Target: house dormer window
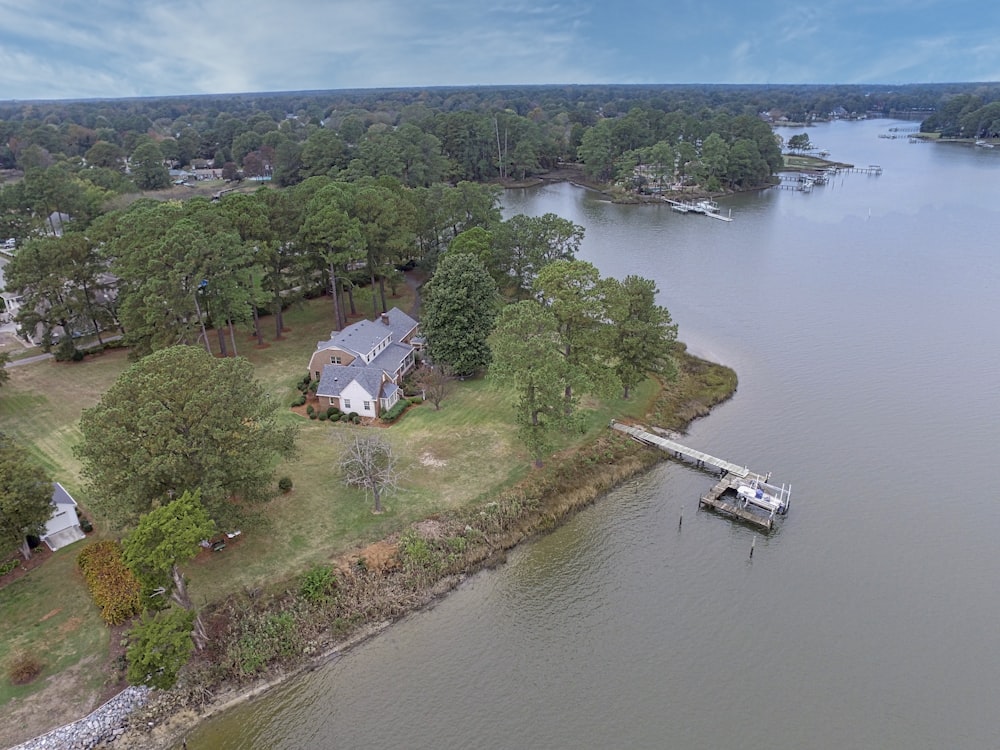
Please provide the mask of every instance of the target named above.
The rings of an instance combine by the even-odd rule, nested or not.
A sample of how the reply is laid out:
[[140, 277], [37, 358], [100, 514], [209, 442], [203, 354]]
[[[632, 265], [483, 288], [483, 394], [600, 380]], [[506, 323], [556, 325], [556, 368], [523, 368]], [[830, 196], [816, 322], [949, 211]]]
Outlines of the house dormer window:
[[339, 355], [331, 355], [330, 358], [330, 363], [333, 364], [338, 365], [342, 364], [341, 356]]

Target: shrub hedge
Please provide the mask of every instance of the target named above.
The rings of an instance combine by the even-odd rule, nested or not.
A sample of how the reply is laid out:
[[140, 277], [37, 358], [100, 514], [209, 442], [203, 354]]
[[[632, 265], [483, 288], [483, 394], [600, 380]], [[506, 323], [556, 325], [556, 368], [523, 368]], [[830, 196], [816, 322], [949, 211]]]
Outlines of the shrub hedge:
[[411, 403], [405, 399], [401, 399], [390, 409], [384, 413], [380, 417], [383, 422], [391, 423], [400, 417], [405, 410]]
[[111, 626], [120, 625], [141, 611], [141, 585], [132, 572], [123, 562], [121, 546], [116, 542], [108, 540], [89, 545], [80, 553], [77, 559], [91, 594], [100, 611], [102, 619]]

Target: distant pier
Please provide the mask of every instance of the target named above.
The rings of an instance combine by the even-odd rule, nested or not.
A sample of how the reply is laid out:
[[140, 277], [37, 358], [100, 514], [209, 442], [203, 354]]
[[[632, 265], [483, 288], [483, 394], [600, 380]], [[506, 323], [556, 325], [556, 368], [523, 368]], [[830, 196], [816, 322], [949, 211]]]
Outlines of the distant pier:
[[670, 204], [673, 210], [679, 213], [690, 213], [703, 215], [726, 222], [732, 222], [731, 209], [728, 215], [723, 215], [718, 205], [712, 201], [705, 200], [692, 202], [687, 202], [664, 198], [664, 201]]

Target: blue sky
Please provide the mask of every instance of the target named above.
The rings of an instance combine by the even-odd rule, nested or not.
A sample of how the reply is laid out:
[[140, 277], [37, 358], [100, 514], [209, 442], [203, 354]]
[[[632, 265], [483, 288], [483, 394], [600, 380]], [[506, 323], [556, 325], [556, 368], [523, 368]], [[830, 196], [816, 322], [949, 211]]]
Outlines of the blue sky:
[[493, 0], [55, 0], [0, 0], [0, 100], [144, 96], [322, 89], [454, 85], [584, 83], [889, 83], [1000, 81], [1000, 4], [994, 0], [795, 0]]

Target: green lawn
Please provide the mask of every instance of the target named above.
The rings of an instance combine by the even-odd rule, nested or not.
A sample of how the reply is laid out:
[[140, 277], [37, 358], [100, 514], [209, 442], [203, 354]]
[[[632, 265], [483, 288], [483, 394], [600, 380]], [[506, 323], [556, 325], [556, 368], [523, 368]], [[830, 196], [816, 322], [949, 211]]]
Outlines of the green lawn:
[[13, 698], [25, 696], [44, 686], [44, 678], [85, 660], [93, 661], [94, 669], [82, 670], [90, 684], [83, 686], [85, 691], [100, 687], [109, 676], [102, 666], [108, 654], [109, 631], [103, 624], [84, 584], [76, 564], [76, 556], [83, 545], [77, 544], [54, 553], [50, 559], [24, 577], [0, 590], [0, 620], [3, 624], [3, 636], [0, 640], [0, 664], [7, 665], [10, 657], [22, 651], [39, 658], [45, 666], [41, 677], [29, 685], [18, 687], [10, 685], [5, 668], [0, 684], [0, 707]]
[[[285, 408], [280, 418], [300, 425], [296, 457], [278, 466], [276, 476], [290, 476], [294, 489], [263, 506], [260, 521], [245, 528], [237, 540], [219, 552], [204, 551], [187, 567], [192, 597], [202, 604], [248, 587], [260, 587], [398, 531], [415, 520], [473, 502], [530, 472], [530, 459], [517, 441], [509, 396], [484, 379], [470, 379], [456, 384], [456, 388], [437, 411], [430, 402], [415, 406], [391, 427], [364, 427], [306, 419]], [[71, 447], [80, 439], [78, 421], [82, 409], [94, 405], [128, 364], [126, 352], [116, 351], [75, 363], [42, 362], [11, 369], [11, 380], [0, 392], [0, 419], [5, 430], [28, 445], [85, 508], [89, 496]], [[85, 659], [106, 659], [108, 632], [99, 619], [74, 563], [83, 543], [62, 550], [22, 580], [0, 590], [0, 618], [6, 634], [0, 647], [0, 663], [16, 648], [46, 654], [47, 670], [57, 670]], [[267, 345], [261, 349], [245, 330], [237, 340], [240, 353], [254, 364], [257, 376], [283, 407], [291, 402], [318, 340], [328, 339], [333, 321], [329, 301], [322, 297], [288, 311], [284, 339], [275, 342], [272, 319], [263, 319]], [[336, 468], [341, 442], [364, 429], [378, 429], [393, 444], [402, 472], [401, 492], [384, 499], [384, 514], [373, 515], [371, 499], [342, 485]], [[605, 429], [611, 416], [643, 414], [655, 390], [649, 382], [628, 401], [599, 404], [583, 418], [582, 433], [562, 436], [560, 449]], [[0, 688], [0, 705], [40, 684], [22, 689]], [[390, 302], [408, 311], [413, 298], [405, 297]]]

